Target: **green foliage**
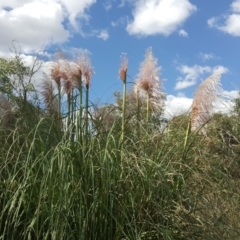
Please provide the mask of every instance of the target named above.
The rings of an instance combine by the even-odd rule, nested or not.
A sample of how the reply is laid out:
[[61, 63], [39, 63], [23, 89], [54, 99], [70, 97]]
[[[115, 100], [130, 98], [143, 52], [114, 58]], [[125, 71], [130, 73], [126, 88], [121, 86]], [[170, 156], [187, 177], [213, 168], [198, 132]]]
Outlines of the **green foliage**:
[[240, 91], [238, 94], [238, 98], [235, 99], [234, 112], [234, 113], [238, 115], [239, 118], [240, 116]]
[[[124, 125], [124, 146], [122, 142], [122, 115], [123, 111], [121, 94], [116, 94], [116, 104], [96, 108], [92, 112], [90, 105], [82, 100], [83, 86], [79, 84], [77, 91], [69, 91], [67, 121], [60, 111], [45, 111], [27, 100], [15, 109], [9, 108], [13, 122], [8, 126], [1, 115], [0, 130], [0, 239], [7, 240], [24, 239], [83, 239], [97, 240], [152, 239], [176, 240], [195, 239], [239, 239], [240, 231], [239, 203], [240, 199], [240, 163], [239, 159], [240, 149], [240, 132], [237, 100], [234, 115], [215, 114], [206, 127], [206, 135], [190, 133], [184, 146], [184, 141], [189, 120], [187, 115], [178, 116], [167, 122], [162, 116], [162, 109], [148, 112], [149, 116], [146, 121], [146, 101], [141, 101], [131, 92], [126, 94]], [[18, 95], [5, 91], [3, 96]], [[20, 68], [27, 76], [29, 68]], [[3, 87], [5, 81], [11, 81], [2, 77], [1, 82]], [[28, 85], [24, 85], [26, 92], [30, 91]]]
[[[51, 128], [46, 118], [28, 133], [22, 133], [19, 137], [16, 131], [8, 136], [10, 143], [5, 143], [2, 150], [3, 156], [9, 156], [1, 160], [1, 181], [1, 236], [5, 239], [52, 239], [118, 239], [125, 238], [136, 239], [145, 236], [151, 235], [158, 239], [163, 235], [175, 237], [190, 233], [182, 233], [178, 225], [182, 221], [186, 222], [184, 210], [191, 212], [192, 204], [188, 202], [183, 175], [190, 171], [181, 164], [176, 164], [174, 156], [163, 156], [155, 152], [150, 153], [148, 146], [153, 144], [152, 148], [160, 147], [160, 141], [155, 144], [148, 138], [140, 143], [132, 144], [132, 151], [126, 150], [122, 151], [123, 161], [123, 168], [120, 168], [120, 154], [115, 136], [110, 133], [103, 143], [96, 138], [92, 138], [89, 147], [86, 151], [76, 142], [62, 141], [57, 144], [56, 140], [48, 141], [49, 136], [53, 136], [55, 130]], [[49, 132], [44, 133], [49, 128]]]
[[[39, 64], [35, 58], [34, 62], [32, 67], [26, 66], [21, 57], [16, 54], [15, 57], [7, 59], [8, 58], [0, 58], [0, 92], [5, 95], [6, 95], [9, 100], [15, 105], [19, 105], [22, 101], [25, 102], [28, 100], [28, 94], [36, 91], [32, 83], [32, 78], [35, 73], [39, 68]], [[33, 101], [33, 95], [32, 98]]]

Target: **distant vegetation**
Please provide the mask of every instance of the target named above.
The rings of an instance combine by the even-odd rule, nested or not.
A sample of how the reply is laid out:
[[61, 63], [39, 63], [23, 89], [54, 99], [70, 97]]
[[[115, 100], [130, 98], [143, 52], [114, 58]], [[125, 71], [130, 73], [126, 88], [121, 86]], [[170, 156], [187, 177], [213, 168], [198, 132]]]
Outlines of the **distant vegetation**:
[[37, 239], [115, 240], [160, 239], [168, 240], [173, 239], [235, 240], [240, 238], [240, 96], [235, 100], [233, 109], [230, 115], [212, 112], [213, 103], [218, 99], [221, 92], [219, 75], [210, 76], [197, 88], [190, 113], [183, 114], [169, 119], [164, 119], [165, 96], [160, 75], [160, 68], [149, 47], [140, 67], [138, 77], [130, 91], [126, 91], [128, 64], [127, 56], [122, 54], [119, 72], [120, 79], [123, 83], [123, 93], [115, 93], [116, 103], [102, 106], [93, 105], [89, 96], [90, 81], [93, 71], [87, 50], [79, 52], [78, 57], [72, 61], [60, 54], [52, 63], [49, 74], [43, 74], [40, 87], [36, 90], [33, 83], [33, 77], [42, 64], [36, 57], [31, 68], [27, 65], [15, 50], [13, 58], [0, 58], [0, 239], [6, 240]]

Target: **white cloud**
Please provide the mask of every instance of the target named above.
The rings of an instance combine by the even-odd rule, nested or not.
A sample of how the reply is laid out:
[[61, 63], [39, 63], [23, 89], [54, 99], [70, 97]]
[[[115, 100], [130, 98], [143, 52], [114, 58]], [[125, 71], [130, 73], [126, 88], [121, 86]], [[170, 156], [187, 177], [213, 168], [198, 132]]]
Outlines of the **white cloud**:
[[[208, 22], [209, 27], [218, 29], [219, 30], [229, 34], [233, 36], [240, 36], [240, 0], [236, 0], [234, 1], [233, 1], [230, 7], [232, 12], [231, 14], [224, 15], [220, 17], [213, 17], [209, 19], [208, 18], [207, 24]], [[222, 22], [223, 20], [223, 24]]]
[[177, 82], [175, 86], [175, 90], [179, 90], [182, 89], [195, 85], [200, 78], [205, 74], [209, 74], [210, 75], [214, 73], [224, 74], [228, 72], [228, 70], [226, 67], [222, 66], [214, 66], [216, 67], [205, 66], [195, 65], [191, 67], [186, 65], [181, 65], [178, 69], [181, 73], [183, 76], [178, 77]]
[[216, 17], [213, 17], [209, 19], [208, 18], [207, 22], [209, 26], [209, 27], [213, 28], [211, 27], [215, 27], [218, 20]]
[[231, 3], [231, 8], [233, 12], [240, 12], [240, 0], [236, 0], [234, 1], [233, 1], [232, 5]]
[[179, 79], [178, 77], [178, 81], [175, 86], [175, 90], [179, 90], [182, 89], [187, 88], [196, 84], [196, 80], [195, 79], [193, 80], [186, 80], [180, 77]]
[[[189, 113], [191, 109], [192, 101], [193, 103], [193, 98], [189, 98], [187, 97], [182, 93], [178, 94], [176, 95], [178, 96], [171, 95], [167, 95], [166, 98], [164, 115], [167, 119], [171, 119], [172, 117], [177, 116], [181, 114]], [[234, 103], [232, 100], [238, 97], [238, 91], [228, 91], [224, 90], [223, 93], [223, 98], [216, 102], [214, 104], [213, 112], [220, 112], [224, 114], [230, 114], [233, 109]]]
[[179, 31], [179, 36], [186, 37], [188, 37], [188, 34], [185, 30], [181, 29]]
[[[86, 13], [87, 10], [95, 3], [96, 3], [96, 0], [83, 0], [79, 1], [73, 0], [55, 0], [53, 1], [58, 2], [62, 4], [66, 9], [68, 18], [71, 25], [77, 30], [79, 30], [78, 24], [78, 20], [79, 18], [88, 19], [89, 17]], [[43, 1], [45, 0], [41, 0]]]
[[213, 104], [213, 112], [219, 112], [225, 114], [231, 114], [232, 111], [234, 106], [233, 97], [231, 100], [222, 98], [223, 99], [220, 99], [216, 102]]
[[203, 62], [204, 62], [211, 59], [221, 59], [219, 57], [212, 53], [204, 53], [200, 52], [198, 55], [199, 59], [200, 57]]
[[96, 37], [105, 41], [109, 38], [109, 35], [108, 30], [104, 29], [96, 29], [94, 30], [93, 30], [88, 33], [83, 33], [85, 34], [81, 36], [85, 37]]
[[183, 77], [179, 77], [175, 86], [175, 90], [179, 90], [182, 89], [195, 85], [199, 76], [205, 73], [210, 73], [211, 71], [211, 67], [207, 66], [203, 67], [198, 65], [195, 65], [191, 67], [186, 65], [183, 65], [177, 68], [181, 72], [181, 74], [186, 75]]
[[135, 1], [133, 0], [121, 0], [121, 2], [118, 6], [119, 8], [120, 6], [120, 8], [125, 6], [127, 3], [131, 3]]
[[215, 66], [212, 70], [213, 73], [221, 74], [225, 74], [229, 72], [229, 69], [223, 66]]
[[228, 91], [224, 90], [223, 92], [223, 96], [226, 98], [231, 99], [235, 99], [239, 97], [238, 93], [239, 95], [239, 91], [235, 90]]
[[133, 11], [133, 21], [128, 24], [126, 28], [129, 34], [134, 35], [141, 35], [145, 36], [149, 35], [162, 34], [167, 36], [174, 32], [180, 26], [181, 26], [192, 13], [197, 10], [196, 6], [192, 5], [188, 0], [147, 0], [149, 1], [141, 0], [136, 0], [135, 7]]
[[183, 95], [181, 96], [167, 95], [166, 99], [165, 112], [164, 114], [167, 119], [168, 117], [168, 119], [178, 115], [186, 113], [189, 111], [192, 104], [193, 99], [192, 98], [188, 98]]
[[[0, 27], [1, 31], [0, 46], [0, 52], [8, 51], [8, 47], [14, 39], [21, 44], [23, 52], [27, 53], [38, 50], [42, 47], [43, 43], [46, 43], [46, 39], [50, 39], [48, 44], [56, 44], [66, 42], [71, 36], [71, 30], [82, 32], [79, 28], [82, 19], [88, 19], [89, 17], [86, 12], [97, 0], [83, 0], [79, 1], [71, 0], [54, 0], [50, 1], [44, 0], [37, 0], [33, 1], [27, 0], [11, 0], [9, 1], [1, 1], [0, 6]], [[63, 23], [68, 21], [72, 29], [68, 29]]]
[[124, 16], [115, 21], [112, 21], [111, 24], [112, 27], [122, 26], [126, 24], [128, 20], [128, 17], [126, 16]]
[[70, 35], [68, 31], [61, 24], [64, 19], [64, 14], [61, 5], [57, 3], [51, 2], [41, 2], [39, 1], [37, 2], [28, 3], [22, 6], [17, 7], [9, 11], [0, 10], [0, 22], [1, 36], [0, 43], [2, 50], [8, 46], [12, 41], [12, 40], [16, 40], [20, 42], [24, 51], [29, 52], [35, 49], [39, 50], [44, 41], [48, 37], [53, 37], [52, 42], [56, 43], [60, 43], [66, 41]]
[[6, 1], [2, 0], [1, 2], [0, 0], [0, 9], [5, 8], [14, 8], [19, 7], [27, 3], [29, 3], [33, 1], [31, 0], [20, 0], [22, 1], [16, 0], [10, 0]]
[[218, 27], [218, 29], [222, 30], [222, 31], [234, 36], [240, 36], [240, 15], [238, 14], [233, 14], [229, 16], [228, 17], [226, 20], [225, 25]]
[[38, 53], [39, 56], [42, 57], [49, 59], [52, 57], [52, 54], [48, 53], [49, 52], [42, 50], [44, 51], [40, 50]]
[[107, 11], [108, 11], [112, 8], [112, 4], [110, 3], [107, 3], [103, 4], [104, 9]]
[[109, 34], [107, 30], [102, 30], [98, 32], [96, 36], [98, 36], [96, 37], [102, 39], [106, 41], [109, 37]]

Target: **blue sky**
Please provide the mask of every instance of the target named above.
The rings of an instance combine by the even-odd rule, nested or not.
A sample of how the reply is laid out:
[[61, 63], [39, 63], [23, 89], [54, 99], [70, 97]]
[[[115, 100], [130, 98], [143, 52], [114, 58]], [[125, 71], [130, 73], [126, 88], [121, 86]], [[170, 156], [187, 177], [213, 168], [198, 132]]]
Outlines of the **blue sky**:
[[[72, 57], [78, 48], [89, 50], [95, 73], [91, 80], [91, 98], [95, 103], [99, 99], [101, 103], [114, 101], [113, 92], [122, 90], [122, 83], [118, 76], [121, 52], [126, 52], [129, 60], [128, 77], [129, 82], [134, 82], [139, 70], [139, 65], [143, 61], [146, 49], [152, 46], [153, 53], [162, 69], [161, 74], [166, 95], [168, 111], [174, 114], [179, 111], [183, 111], [189, 108], [196, 89], [203, 80], [214, 72], [218, 71], [222, 73], [221, 81], [225, 94], [231, 97], [235, 97], [240, 84], [240, 0], [123, 0], [20, 0], [2, 0], [0, 4], [0, 27], [1, 31], [0, 48], [0, 56], [7, 56], [9, 52], [8, 47], [14, 39], [21, 44], [23, 57], [29, 62], [29, 56], [39, 51], [45, 42], [45, 48], [42, 52], [45, 60], [45, 70], [52, 59], [51, 55], [59, 48]], [[133, 85], [129, 83], [128, 88]]]

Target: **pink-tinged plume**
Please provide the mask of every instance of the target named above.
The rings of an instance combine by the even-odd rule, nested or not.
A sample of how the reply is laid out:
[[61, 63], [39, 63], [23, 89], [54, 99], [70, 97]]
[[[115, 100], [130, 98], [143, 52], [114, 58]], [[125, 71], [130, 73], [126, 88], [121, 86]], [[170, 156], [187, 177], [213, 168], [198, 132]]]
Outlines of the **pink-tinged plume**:
[[220, 98], [220, 95], [222, 90], [220, 82], [220, 79], [221, 75], [219, 74], [213, 74], [213, 75], [209, 77], [204, 81], [201, 84], [196, 91], [194, 97], [191, 113], [191, 131], [201, 130], [199, 131], [204, 134], [205, 134], [205, 129], [204, 131], [203, 125], [207, 123], [211, 118], [213, 109], [213, 103]]
[[148, 48], [146, 51], [145, 58], [143, 62], [141, 63], [139, 73], [135, 83], [134, 89], [133, 89], [141, 98], [145, 98], [146, 99], [149, 97], [150, 102], [152, 110], [155, 109], [161, 109], [164, 105], [164, 94], [162, 90], [162, 82], [160, 78], [160, 72], [161, 68], [158, 65], [156, 57], [155, 59], [152, 52], [152, 48]]
[[85, 83], [86, 88], [88, 89], [90, 85], [90, 79], [92, 76], [94, 72], [91, 64], [91, 60], [89, 56], [89, 52], [87, 50], [83, 50], [80, 52], [80, 56], [77, 59], [77, 63], [79, 71], [83, 75]]
[[121, 63], [119, 71], [119, 76], [124, 83], [126, 83], [127, 74], [128, 64], [128, 60], [127, 55], [126, 53], [122, 53], [121, 56]]

